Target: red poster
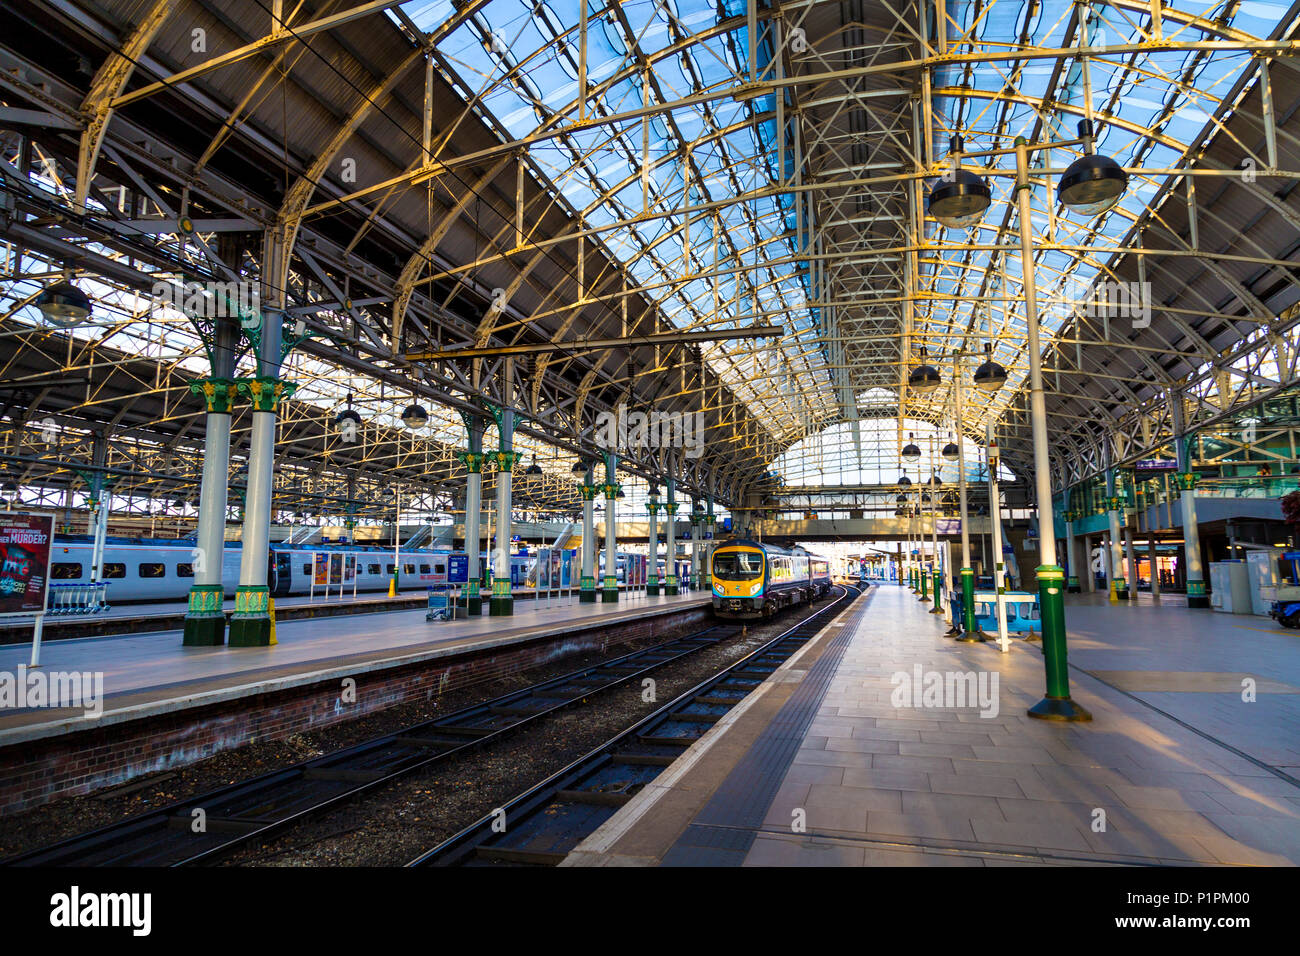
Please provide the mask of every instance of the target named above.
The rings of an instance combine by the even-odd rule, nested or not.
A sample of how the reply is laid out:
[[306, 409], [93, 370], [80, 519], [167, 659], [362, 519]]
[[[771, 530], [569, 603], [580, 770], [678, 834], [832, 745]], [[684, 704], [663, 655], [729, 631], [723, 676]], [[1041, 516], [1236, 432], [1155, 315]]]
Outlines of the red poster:
[[43, 611], [46, 606], [46, 592], [48, 585], [54, 519], [52, 515], [42, 515], [0, 512], [0, 614], [29, 614]]

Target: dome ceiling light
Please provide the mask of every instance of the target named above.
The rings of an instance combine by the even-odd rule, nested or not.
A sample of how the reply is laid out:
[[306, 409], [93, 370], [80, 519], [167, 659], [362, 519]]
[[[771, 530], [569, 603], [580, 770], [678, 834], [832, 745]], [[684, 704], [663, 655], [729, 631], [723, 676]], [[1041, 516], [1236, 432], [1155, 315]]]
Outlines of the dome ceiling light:
[[45, 319], [52, 324], [65, 327], [77, 324], [89, 317], [92, 307], [89, 297], [70, 281], [64, 280], [46, 287], [36, 298], [33, 303]]
[[418, 404], [412, 404], [405, 409], [401, 416], [401, 420], [406, 427], [413, 430], [420, 429], [426, 425], [428, 421], [428, 413], [426, 409]]
[[1114, 207], [1127, 188], [1129, 176], [1114, 159], [1093, 152], [1094, 135], [1089, 119], [1079, 121], [1078, 132], [1084, 143], [1084, 155], [1072, 163], [1062, 175], [1058, 185], [1058, 198], [1068, 208], [1087, 217], [1099, 215]]
[[985, 343], [985, 360], [975, 371], [973, 375], [974, 384], [979, 388], [988, 392], [996, 391], [1006, 382], [1008, 376], [1005, 368], [993, 360], [991, 353], [991, 344]]
[[926, 347], [922, 346], [920, 350], [921, 363], [912, 369], [908, 377], [909, 387], [921, 392], [932, 391], [941, 384], [942, 378], [937, 368], [928, 363]]
[[961, 136], [954, 136], [950, 141], [950, 155], [953, 166], [952, 173], [946, 173], [931, 189], [927, 202], [928, 212], [944, 226], [956, 229], [964, 229], [975, 225], [980, 221], [991, 204], [992, 194], [988, 181], [960, 167], [960, 158], [963, 148]]

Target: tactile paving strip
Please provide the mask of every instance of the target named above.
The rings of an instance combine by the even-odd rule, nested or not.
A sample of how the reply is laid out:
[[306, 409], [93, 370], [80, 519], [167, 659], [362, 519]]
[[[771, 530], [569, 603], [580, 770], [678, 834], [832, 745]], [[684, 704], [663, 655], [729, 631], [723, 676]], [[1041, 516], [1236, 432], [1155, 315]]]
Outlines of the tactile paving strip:
[[661, 866], [739, 866], [743, 862], [809, 727], [818, 712], [838, 666], [876, 592], [874, 588], [848, 618], [773, 719], [665, 855]]

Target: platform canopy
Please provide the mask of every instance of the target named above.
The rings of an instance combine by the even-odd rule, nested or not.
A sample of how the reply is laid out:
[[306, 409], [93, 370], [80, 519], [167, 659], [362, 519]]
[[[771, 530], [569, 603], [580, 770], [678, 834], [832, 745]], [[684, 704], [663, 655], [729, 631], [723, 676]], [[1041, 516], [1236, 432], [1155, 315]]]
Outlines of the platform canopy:
[[[240, 309], [282, 322], [289, 346], [280, 374], [299, 385], [278, 426], [277, 508], [382, 510], [392, 482], [448, 507], [463, 480], [464, 419], [511, 406], [521, 419], [517, 445], [544, 475], [515, 498], [540, 509], [575, 510], [572, 464], [597, 457], [602, 423], [636, 411], [680, 416], [688, 438], [626, 448], [620, 465], [641, 487], [672, 472], [682, 489], [736, 509], [782, 483], [835, 484], [837, 475], [896, 474], [909, 428], [984, 442], [992, 421], [1010, 475], [1032, 471], [1027, 403], [1027, 321], [1039, 322], [1054, 480], [1059, 487], [1114, 464], [1168, 453], [1174, 434], [1233, 415], [1295, 382], [1300, 293], [1300, 3], [1271, 0], [853, 0], [849, 2], [418, 0], [12, 0], [0, 36], [0, 259], [2, 463], [24, 485], [77, 488], [90, 462], [142, 494], [187, 500], [196, 494], [204, 408], [188, 382], [210, 375], [214, 326], [203, 305], [175, 294], [198, 283], [254, 284], [261, 299]], [[1127, 184], [1114, 207], [1087, 215], [1061, 201], [1065, 171], [1084, 155], [1079, 122], [1091, 123], [1093, 151], [1121, 167]], [[1031, 237], [1040, 315], [1026, 316], [1013, 148], [1019, 136], [1037, 148], [1031, 154]], [[971, 196], [987, 182], [988, 208], [964, 225], [942, 225], [926, 200], [954, 177], [954, 146]], [[36, 307], [41, 293], [67, 279], [93, 300], [89, 320], [53, 321]], [[236, 345], [238, 374], [253, 374], [259, 337], [245, 333]], [[990, 358], [1008, 373], [995, 389], [975, 387], [975, 368]], [[927, 363], [941, 376], [937, 388], [911, 388], [908, 374]], [[350, 407], [362, 418], [358, 434], [345, 441], [337, 415]], [[250, 415], [236, 417], [235, 488]], [[429, 414], [417, 429], [400, 418], [415, 403]], [[789, 450], [816, 446], [816, 464]]]

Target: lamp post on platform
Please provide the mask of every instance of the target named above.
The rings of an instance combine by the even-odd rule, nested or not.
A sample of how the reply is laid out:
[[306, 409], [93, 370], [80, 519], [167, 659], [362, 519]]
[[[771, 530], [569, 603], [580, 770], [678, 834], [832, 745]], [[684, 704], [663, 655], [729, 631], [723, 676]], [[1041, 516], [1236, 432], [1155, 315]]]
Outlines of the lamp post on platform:
[[[1127, 188], [1128, 176], [1113, 159], [1095, 154], [1091, 118], [1079, 122], [1079, 139], [1030, 145], [1023, 137], [1017, 137], [1013, 149], [1000, 149], [968, 154], [964, 158], [989, 157], [1014, 153], [1025, 320], [1030, 371], [1030, 412], [1040, 544], [1042, 563], [1037, 569], [1046, 683], [1045, 698], [1028, 710], [1029, 716], [1046, 720], [1091, 721], [1091, 713], [1070, 698], [1063, 599], [1065, 572], [1057, 563], [1049, 462], [1049, 452], [1036, 289], [1031, 206], [1030, 152], [1080, 145], [1084, 154], [1069, 166], [1058, 182], [1058, 200], [1069, 209], [1088, 218], [1113, 208]], [[992, 201], [972, 188], [964, 194], [965, 204], [949, 202], [951, 189], [941, 193], [938, 187], [931, 194], [931, 214], [947, 226], [966, 227], [975, 223]], [[1083, 61], [1085, 89], [1089, 87], [1086, 56]]]

